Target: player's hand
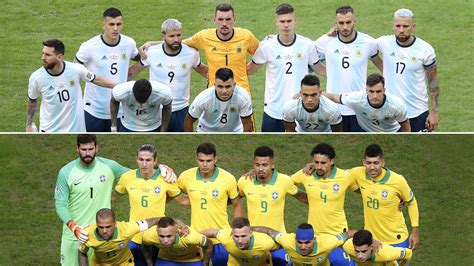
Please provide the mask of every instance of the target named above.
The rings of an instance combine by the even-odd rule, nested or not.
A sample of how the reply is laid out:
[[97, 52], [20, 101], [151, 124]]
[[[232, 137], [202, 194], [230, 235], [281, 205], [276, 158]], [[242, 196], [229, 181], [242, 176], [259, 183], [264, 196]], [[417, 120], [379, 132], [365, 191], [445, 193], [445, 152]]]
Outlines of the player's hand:
[[140, 58], [144, 60], [148, 59], [147, 58], [147, 52], [148, 48], [152, 46], [151, 42], [149, 41], [147, 42], [141, 46], [139, 47], [138, 51], [140, 55]]
[[337, 34], [338, 31], [336, 26], [333, 27], [325, 34], [330, 37], [334, 37], [338, 35]]
[[306, 167], [302, 169], [304, 174], [307, 175], [312, 175], [313, 171], [314, 173], [315, 168], [314, 163], [309, 163], [305, 166]]
[[81, 226], [77, 225], [72, 219], [68, 224], [69, 229], [71, 230], [79, 241], [81, 243], [86, 243], [88, 239], [88, 232], [83, 228], [85, 228], [89, 225]]
[[252, 168], [252, 169], [242, 175], [245, 179], [250, 179], [250, 181], [253, 181], [253, 178], [255, 174], [256, 174], [255, 169]]
[[38, 128], [36, 126], [34, 122], [30, 125], [26, 125], [26, 129], [25, 127], [26, 132], [38, 132]]
[[111, 132], [117, 132], [117, 127], [115, 126], [111, 126]]
[[429, 130], [431, 130], [431, 131], [436, 129], [439, 123], [440, 119], [437, 112], [430, 111], [425, 123], [425, 127]]
[[161, 175], [165, 177], [165, 182], [170, 183], [174, 183], [177, 181], [177, 177], [173, 169], [166, 165], [160, 163], [159, 168], [161, 172]]
[[190, 232], [190, 231], [189, 227], [180, 220], [178, 219], [176, 219], [177, 230], [180, 237], [182, 237], [187, 236]]
[[409, 239], [409, 248], [413, 250], [415, 250], [418, 246], [420, 242], [419, 237], [418, 231], [418, 227], [413, 227]]
[[262, 40], [269, 40], [273, 39], [274, 35], [268, 35]]
[[373, 239], [373, 241], [372, 246], [375, 251], [378, 251], [381, 247], [382, 249], [382, 243], [377, 240]]
[[296, 94], [292, 96], [292, 99], [295, 100], [301, 97], [301, 96], [300, 92], [297, 92]]

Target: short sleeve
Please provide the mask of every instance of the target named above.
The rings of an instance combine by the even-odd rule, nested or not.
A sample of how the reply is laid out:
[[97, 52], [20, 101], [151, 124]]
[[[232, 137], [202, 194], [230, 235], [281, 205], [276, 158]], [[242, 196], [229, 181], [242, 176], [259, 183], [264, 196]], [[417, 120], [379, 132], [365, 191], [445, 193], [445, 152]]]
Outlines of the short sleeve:
[[401, 177], [401, 179], [398, 185], [398, 186], [401, 196], [402, 199], [406, 202], [411, 202], [415, 197], [415, 196], [413, 192], [409, 186], [406, 180], [403, 176], [399, 176]]
[[96, 77], [95, 74], [87, 70], [83, 65], [79, 64], [73, 64], [77, 67], [79, 74], [80, 79], [81, 79], [87, 82], [91, 82], [95, 80]]
[[125, 173], [130, 170], [130, 169], [121, 165], [120, 164], [113, 160], [102, 158], [105, 164], [107, 164], [111, 169], [114, 174], [116, 180], [120, 179], [121, 176]]
[[248, 117], [253, 114], [253, 108], [250, 97], [248, 93], [242, 89], [239, 93], [241, 94], [240, 101], [239, 106], [240, 104], [240, 117]]
[[125, 174], [121, 176], [116, 186], [115, 185], [115, 189], [118, 193], [123, 194], [127, 194], [126, 184], [127, 180], [124, 176], [125, 176]]
[[227, 189], [227, 194], [229, 198], [229, 199], [233, 200], [238, 198], [239, 197], [239, 193], [237, 187], [237, 183], [234, 176], [230, 175], [228, 188]]
[[292, 195], [296, 195], [298, 191], [298, 188], [293, 181], [289, 178], [285, 180], [286, 184], [286, 189], [288, 194]]
[[237, 182], [237, 183], [239, 194], [242, 198], [243, 197], [245, 196], [246, 186], [246, 181], [245, 176], [241, 176]]
[[282, 112], [283, 118], [284, 121], [290, 123], [295, 123], [296, 117], [297, 108], [295, 108], [295, 106], [293, 103], [294, 100], [289, 100], [284, 104]]
[[253, 56], [252, 61], [256, 64], [263, 64], [267, 63], [267, 59], [266, 58], [264, 48], [265, 50], [264, 42], [262, 42], [262, 44], [258, 47]]
[[32, 74], [29, 79], [28, 90], [28, 97], [33, 100], [37, 99], [41, 94], [37, 85], [36, 79], [34, 78], [34, 74]]
[[249, 54], [254, 55], [259, 46], [259, 40], [256, 38], [252, 32], [248, 31], [248, 40], [249, 46], [248, 50]]
[[82, 64], [86, 64], [89, 62], [90, 58], [90, 56], [87, 48], [85, 44], [83, 42], [80, 47], [78, 51], [75, 56], [77, 61]]
[[189, 38], [184, 40], [183, 42], [187, 45], [196, 49], [199, 50], [203, 49], [202, 40], [203, 31], [200, 31], [196, 33], [191, 37]]
[[309, 51], [308, 64], [309, 65], [314, 65], [318, 63], [319, 63], [319, 55], [316, 49], [316, 46], [311, 42], [308, 46]]
[[436, 64], [436, 57], [435, 52], [433, 48], [434, 47], [429, 46], [426, 53], [425, 57], [423, 59], [423, 64], [425, 68], [429, 68]]
[[181, 190], [180, 189], [176, 183], [166, 183], [167, 187], [167, 195], [172, 198], [179, 196], [181, 194]]
[[204, 107], [201, 100], [202, 98], [201, 94], [199, 94], [194, 100], [190, 106], [188, 110], [189, 115], [193, 118], [197, 119], [201, 116], [204, 111]]

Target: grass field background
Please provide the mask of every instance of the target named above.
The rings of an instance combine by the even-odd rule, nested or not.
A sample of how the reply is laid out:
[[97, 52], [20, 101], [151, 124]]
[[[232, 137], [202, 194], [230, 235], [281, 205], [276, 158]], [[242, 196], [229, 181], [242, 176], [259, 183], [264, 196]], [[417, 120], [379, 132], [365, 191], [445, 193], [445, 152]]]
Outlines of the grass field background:
[[[53, 38], [60, 38], [66, 45], [65, 60], [73, 60], [81, 43], [102, 32], [100, 22], [102, 13], [107, 7], [116, 6], [123, 12], [125, 20], [123, 34], [133, 37], [139, 46], [147, 40], [158, 39], [162, 21], [173, 16], [183, 23], [184, 36], [188, 37], [202, 29], [215, 26], [212, 22], [216, 1], [169, 0], [157, 1], [144, 0], [140, 1], [116, 1], [50, 0], [38, 1], [16, 0], [4, 0], [2, 3], [3, 11], [0, 17], [0, 36], [2, 40], [0, 44], [0, 112], [2, 116], [0, 123], [0, 132], [23, 132], [25, 123], [28, 77], [42, 65], [40, 60], [43, 40]], [[409, 8], [415, 12], [417, 27], [415, 35], [429, 42], [436, 50], [441, 91], [440, 100], [440, 115], [442, 120], [438, 130], [444, 132], [474, 132], [472, 105], [474, 94], [471, 87], [474, 82], [472, 53], [474, 49], [473, 34], [473, 22], [474, 0], [458, 0], [446, 1], [436, 0], [416, 1], [412, 0], [394, 1], [358, 0], [349, 2], [355, 9], [357, 20], [356, 29], [376, 37], [393, 34], [392, 25], [393, 12], [399, 8]], [[296, 32], [314, 40], [326, 32], [334, 23], [335, 9], [348, 1], [310, 0], [288, 1], [295, 7], [297, 19]], [[278, 33], [274, 21], [274, 9], [281, 1], [266, 0], [258, 1], [241, 0], [230, 1], [235, 8], [237, 21], [236, 26], [250, 29], [259, 40], [270, 34]], [[263, 111], [264, 73], [263, 68], [250, 78], [257, 125], [259, 131]], [[193, 73], [191, 100], [206, 86], [206, 81]], [[149, 78], [147, 70], [136, 78]], [[371, 64], [369, 73], [374, 72], [376, 68]]]
[[[218, 165], [238, 177], [252, 167], [253, 150], [260, 145], [268, 145], [274, 149], [276, 165], [279, 172], [292, 174], [310, 161], [309, 151], [319, 142], [330, 142], [337, 151], [336, 163], [339, 168], [349, 168], [360, 165], [365, 147], [372, 143], [380, 143], [386, 154], [386, 161], [389, 169], [404, 175], [417, 198], [420, 211], [420, 228], [421, 246], [414, 254], [413, 265], [472, 265], [474, 258], [471, 247], [474, 243], [472, 220], [474, 214], [472, 206], [474, 186], [472, 180], [474, 169], [472, 162], [474, 135], [417, 135], [407, 136], [385, 135], [353, 135], [335, 136], [295, 135], [291, 136], [267, 135], [244, 136], [240, 135], [163, 135], [98, 135], [99, 156], [113, 159], [128, 167], [136, 168], [135, 159], [136, 149], [143, 143], [155, 143], [158, 148], [158, 160], [173, 167], [178, 174], [184, 170], [195, 166], [195, 149], [201, 142], [210, 141], [217, 145]], [[0, 181], [0, 213], [0, 265], [55, 265], [59, 263], [59, 254], [62, 223], [54, 211], [54, 189], [57, 173], [62, 166], [77, 157], [75, 149], [76, 135], [0, 135], [0, 163], [2, 167], [2, 177]], [[363, 228], [363, 215], [362, 202], [359, 194], [347, 192], [345, 208], [350, 228]], [[287, 229], [292, 232], [298, 224], [307, 221], [307, 207], [290, 197], [287, 200], [285, 218]], [[113, 205], [119, 220], [127, 220], [129, 209], [127, 196], [114, 195]], [[189, 222], [189, 209], [172, 203], [167, 206], [167, 214]]]

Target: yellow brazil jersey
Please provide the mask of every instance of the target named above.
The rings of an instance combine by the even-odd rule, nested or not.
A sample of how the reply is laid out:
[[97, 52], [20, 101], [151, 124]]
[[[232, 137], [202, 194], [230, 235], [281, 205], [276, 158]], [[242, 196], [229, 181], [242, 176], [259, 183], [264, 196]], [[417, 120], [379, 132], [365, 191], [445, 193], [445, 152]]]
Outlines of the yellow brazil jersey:
[[286, 251], [292, 262], [294, 266], [324, 265], [330, 266], [328, 259], [329, 253], [337, 247], [342, 246], [346, 238], [344, 234], [333, 235], [323, 234], [316, 237], [316, 241], [314, 243], [313, 250], [309, 254], [305, 256], [301, 255], [300, 251], [296, 244], [296, 236], [294, 233], [288, 234], [283, 234], [281, 233], [275, 236], [275, 241], [283, 247]]
[[252, 232], [249, 248], [241, 249], [237, 247], [231, 235], [232, 229], [222, 229], [217, 233], [217, 238], [222, 244], [229, 253], [228, 265], [234, 266], [243, 265], [254, 265], [259, 266], [268, 265], [272, 265], [272, 260], [270, 251], [273, 250], [278, 249], [278, 246], [272, 238], [265, 234], [256, 232]]
[[335, 235], [348, 230], [348, 226], [345, 214], [344, 207], [346, 190], [349, 189], [352, 191], [357, 190], [357, 185], [353, 177], [345, 170], [340, 169], [334, 166], [327, 178], [321, 178], [315, 173], [312, 175], [305, 175], [301, 169], [291, 177], [294, 183], [303, 185], [308, 196], [309, 207], [308, 218], [308, 223], [312, 225], [317, 234], [330, 234]]
[[86, 229], [89, 235], [88, 241], [84, 244], [80, 244], [79, 249], [82, 253], [86, 253], [91, 248], [95, 250], [90, 260], [90, 265], [134, 265], [132, 254], [128, 247], [128, 243], [131, 238], [141, 230], [137, 222], [116, 222], [116, 227], [113, 236], [110, 240], [105, 240], [98, 234], [96, 225], [91, 226]]
[[[129, 195], [130, 211], [130, 221], [134, 221], [163, 216], [165, 215], [165, 205], [167, 196], [172, 197], [178, 196], [181, 192], [176, 184], [164, 182], [164, 177], [162, 177], [159, 168], [157, 168], [155, 173], [150, 179], [145, 179], [140, 175], [140, 171], [138, 169], [129, 171], [123, 174], [120, 179], [115, 188], [117, 192]], [[132, 240], [136, 243], [141, 244], [141, 233], [135, 236]]]
[[179, 177], [177, 182], [180, 189], [188, 194], [191, 205], [191, 226], [198, 231], [210, 228], [221, 229], [230, 228], [227, 211], [227, 203], [229, 199], [232, 200], [239, 198], [236, 179], [233, 175], [221, 168], [216, 167], [215, 171], [211, 177], [207, 179], [203, 179], [200, 174], [198, 167], [194, 167], [183, 172]]
[[217, 35], [216, 29], [206, 29], [198, 32], [190, 38], [184, 41], [184, 43], [196, 49], [204, 52], [209, 69], [209, 86], [214, 85], [216, 72], [219, 68], [226, 67], [232, 69], [234, 75], [234, 79], [237, 84], [245, 88], [250, 93], [250, 88], [246, 69], [247, 61], [247, 53], [253, 55], [257, 48], [258, 48], [259, 42], [253, 34], [249, 30], [241, 28], [234, 28], [232, 37], [226, 41], [221, 40]]
[[[364, 227], [372, 233], [375, 239], [390, 244], [399, 243], [405, 241], [408, 237], [408, 232], [403, 213], [398, 210], [398, 206], [401, 198], [408, 203], [415, 200], [414, 194], [408, 185], [404, 177], [389, 170], [383, 169], [381, 175], [373, 180], [365, 171], [365, 167], [357, 167], [350, 170], [350, 172], [354, 177], [360, 189], [362, 195], [364, 210]], [[412, 221], [412, 226], [418, 226], [418, 221]]]
[[395, 266], [399, 265], [397, 260], [400, 260], [402, 266], [407, 263], [412, 259], [412, 250], [407, 248], [395, 247], [391, 246], [388, 244], [382, 244], [382, 247], [377, 251], [373, 251], [370, 259], [363, 263], [359, 262], [356, 257], [353, 243], [352, 238], [347, 240], [343, 246], [344, 251], [355, 261], [357, 262], [357, 265], [372, 266]]
[[167, 248], [163, 247], [158, 236], [157, 230], [157, 226], [153, 226], [144, 232], [142, 242], [145, 245], [154, 245], [159, 248], [159, 252], [158, 256], [159, 258], [173, 261], [178, 262], [190, 262], [199, 261], [203, 259], [203, 253], [201, 248], [207, 247], [207, 237], [201, 234], [194, 229], [190, 228], [190, 232], [187, 236], [180, 237], [177, 233], [175, 243], [171, 247]]
[[281, 232], [285, 232], [284, 216], [285, 198], [287, 194], [294, 195], [298, 192], [298, 189], [287, 175], [279, 173], [275, 170], [268, 184], [263, 184], [259, 183], [255, 175], [251, 181], [249, 178], [241, 177], [238, 182], [239, 194], [246, 197], [249, 222], [253, 226], [265, 226]]

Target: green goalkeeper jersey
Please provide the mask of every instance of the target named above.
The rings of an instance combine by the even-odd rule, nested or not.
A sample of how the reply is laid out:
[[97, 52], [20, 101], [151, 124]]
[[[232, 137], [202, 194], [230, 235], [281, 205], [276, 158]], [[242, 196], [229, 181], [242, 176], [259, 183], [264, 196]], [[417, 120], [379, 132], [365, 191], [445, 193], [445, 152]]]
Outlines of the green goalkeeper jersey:
[[72, 240], [76, 238], [68, 228], [66, 224], [71, 219], [75, 221], [78, 225], [95, 224], [95, 216], [98, 210], [111, 207], [111, 196], [114, 180], [119, 179], [122, 174], [130, 169], [122, 166], [115, 161], [100, 157], [96, 157], [89, 167], [82, 165], [79, 158], [65, 165], [59, 172], [57, 179], [55, 191], [55, 197], [56, 211], [58, 215], [64, 223], [63, 230], [63, 235]]

